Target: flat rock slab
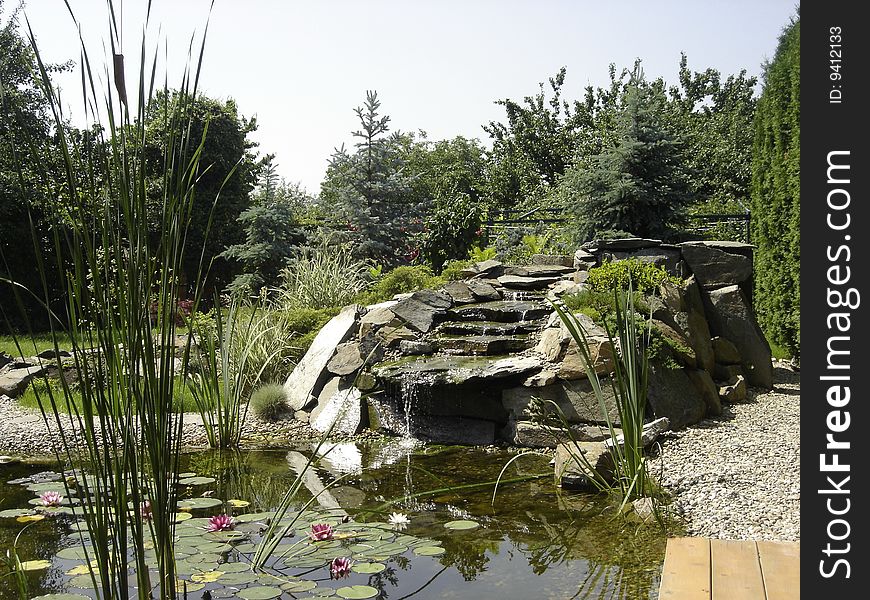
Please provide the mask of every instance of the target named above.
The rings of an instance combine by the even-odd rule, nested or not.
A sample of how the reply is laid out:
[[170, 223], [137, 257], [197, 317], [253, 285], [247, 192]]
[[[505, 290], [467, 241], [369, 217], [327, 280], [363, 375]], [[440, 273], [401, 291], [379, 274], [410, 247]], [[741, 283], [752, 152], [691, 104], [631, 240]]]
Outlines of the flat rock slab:
[[351, 374], [358, 370], [364, 363], [365, 359], [362, 355], [359, 342], [344, 342], [337, 346], [335, 353], [326, 365], [330, 373], [342, 376]]
[[607, 412], [606, 417], [602, 410], [601, 405], [591, 383], [586, 379], [570, 381], [563, 381], [543, 387], [516, 387], [502, 390], [502, 405], [517, 421], [534, 419], [538, 412], [554, 413], [553, 403], [558, 406], [569, 423], [580, 423], [606, 425], [608, 419], [616, 426], [620, 425], [619, 414], [612, 388], [608, 381], [602, 380], [601, 388], [604, 407]]
[[455, 385], [529, 375], [541, 368], [542, 362], [539, 358], [520, 356], [513, 357], [434, 356], [421, 358], [410, 358], [397, 361], [381, 363], [372, 369], [377, 378], [388, 381], [401, 381], [403, 377], [411, 377], [418, 381], [425, 382], [430, 385], [446, 384]]
[[331, 435], [350, 436], [359, 432], [363, 426], [363, 403], [361, 390], [352, 387], [347, 389], [339, 389], [327, 400], [318, 406], [312, 411], [309, 421], [312, 428], [319, 432], [324, 433], [331, 430]]
[[343, 343], [357, 332], [360, 307], [356, 305], [346, 307], [323, 327], [314, 339], [309, 349], [288, 377], [284, 384], [288, 405], [295, 411], [301, 410], [310, 404], [328, 376], [327, 365], [339, 344]]
[[443, 289], [451, 298], [455, 305], [474, 303], [479, 299], [476, 297], [467, 283], [459, 281], [453, 281], [445, 285]]
[[432, 327], [437, 316], [444, 314], [453, 304], [451, 297], [446, 292], [429, 290], [421, 290], [414, 293], [409, 297], [400, 301], [390, 309], [395, 315], [404, 321], [412, 328], [422, 333], [428, 332]]
[[[501, 432], [501, 438], [516, 446], [536, 448], [554, 448], [567, 437], [568, 433], [561, 431], [554, 431], [549, 427], [528, 421], [511, 421]], [[602, 441], [610, 437], [609, 431], [601, 426], [582, 424], [574, 424], [570, 426], [571, 434], [576, 441]]]
[[572, 490], [593, 492], [598, 491], [598, 486], [594, 483], [598, 479], [608, 482], [612, 480], [614, 467], [611, 452], [603, 441], [564, 443], [557, 446], [555, 454], [555, 475], [560, 481], [563, 488]]
[[498, 355], [525, 350], [531, 345], [528, 336], [473, 335], [469, 336], [444, 336], [436, 337], [435, 343], [438, 348], [445, 352], [469, 355]]
[[572, 255], [532, 254], [531, 261], [532, 265], [557, 265], [565, 267], [571, 267], [573, 271], [574, 264]]
[[472, 277], [484, 275], [489, 276], [499, 276], [503, 271], [504, 266], [500, 261], [494, 260], [487, 260], [475, 264], [462, 271], [461, 274], [465, 277]]
[[0, 395], [5, 395], [14, 398], [23, 393], [33, 378], [41, 376], [47, 370], [47, 366], [31, 366], [11, 369], [6, 368], [0, 375]]
[[552, 265], [545, 264], [537, 265], [531, 265], [509, 267], [505, 269], [505, 276], [513, 276], [539, 278], [558, 277], [565, 274], [575, 272], [574, 266]]
[[634, 238], [627, 238], [604, 240], [595, 240], [583, 244], [581, 248], [593, 252], [600, 250], [637, 250], [647, 248], [662, 246], [662, 240], [632, 237]]
[[540, 322], [523, 322], [507, 323], [495, 321], [453, 321], [444, 323], [438, 328], [438, 332], [445, 335], [476, 335], [503, 336], [522, 335], [531, 333], [540, 329], [544, 323]]
[[647, 399], [649, 406], [657, 417], [667, 417], [675, 430], [698, 422], [706, 415], [707, 405], [683, 368], [672, 369], [650, 365], [648, 377], [648, 392]]
[[495, 287], [486, 281], [476, 280], [471, 280], [464, 282], [472, 293], [477, 301], [485, 302], [486, 301], [496, 301], [501, 299], [501, 294]]
[[526, 290], [535, 289], [543, 289], [560, 280], [560, 276], [527, 277], [514, 275], [504, 275], [497, 278], [497, 281], [506, 288]]
[[448, 318], [467, 321], [480, 321], [515, 322], [533, 321], [547, 317], [550, 313], [550, 308], [535, 302], [501, 300], [454, 308], [448, 312]]

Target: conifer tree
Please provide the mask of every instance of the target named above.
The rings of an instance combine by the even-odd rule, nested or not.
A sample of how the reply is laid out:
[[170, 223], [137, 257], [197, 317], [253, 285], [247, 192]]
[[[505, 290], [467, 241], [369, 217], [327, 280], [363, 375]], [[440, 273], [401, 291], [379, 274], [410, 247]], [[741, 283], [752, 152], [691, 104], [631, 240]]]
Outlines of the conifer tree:
[[667, 126], [664, 112], [666, 99], [660, 88], [641, 85], [642, 75], [639, 70], [634, 73], [634, 83], [626, 88], [617, 122], [615, 142], [590, 159], [587, 163], [579, 162], [566, 173], [560, 191], [576, 218], [576, 232], [581, 241], [607, 231], [629, 232], [638, 236], [667, 238], [684, 221], [685, 211], [691, 200], [691, 192], [682, 142]]
[[380, 105], [376, 92], [369, 91], [364, 106], [355, 109], [361, 128], [352, 134], [356, 139], [355, 152], [350, 153], [342, 147], [332, 157], [322, 189], [321, 200], [336, 207], [351, 231], [350, 236], [356, 255], [391, 267], [409, 259], [411, 235], [419, 228], [422, 202], [411, 193], [411, 177], [407, 174], [399, 152], [399, 138], [395, 135], [388, 135], [390, 117], [379, 113]]
[[763, 75], [764, 88], [757, 107], [752, 169], [752, 242], [757, 245], [755, 257], [754, 300], [759, 322], [770, 340], [798, 358], [800, 350], [800, 21], [798, 16], [784, 31], [773, 59], [765, 68]]

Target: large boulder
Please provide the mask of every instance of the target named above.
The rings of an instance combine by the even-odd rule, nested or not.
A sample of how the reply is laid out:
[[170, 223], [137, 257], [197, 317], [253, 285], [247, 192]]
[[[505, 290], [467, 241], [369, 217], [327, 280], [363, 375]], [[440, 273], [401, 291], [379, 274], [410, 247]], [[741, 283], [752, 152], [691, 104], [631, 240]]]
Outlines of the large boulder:
[[502, 393], [502, 406], [517, 420], [529, 420], [535, 417], [539, 412], [554, 413], [553, 403], [559, 408], [569, 423], [585, 423], [606, 425], [608, 417], [614, 426], [620, 426], [619, 413], [614, 394], [609, 381], [602, 378], [601, 385], [602, 398], [607, 419], [602, 410], [602, 406], [591, 382], [587, 379], [560, 382], [546, 386], [534, 388], [523, 387], [506, 388]]
[[329, 374], [326, 368], [327, 364], [333, 356], [338, 345], [348, 340], [358, 330], [360, 308], [357, 304], [346, 307], [323, 327], [314, 339], [309, 349], [290, 374], [284, 384], [288, 405], [295, 411], [301, 410], [310, 404], [324, 383]]
[[671, 369], [657, 365], [650, 365], [648, 379], [648, 392], [647, 401], [655, 416], [668, 418], [672, 428], [677, 429], [696, 423], [702, 419], [706, 412], [706, 403], [695, 387], [683, 368]]
[[531, 421], [517, 421], [511, 420], [501, 431], [501, 438], [515, 446], [538, 448], [554, 448], [560, 443], [572, 438], [577, 441], [602, 441], [610, 437], [609, 430], [605, 427], [580, 423], [570, 425], [570, 433]]
[[708, 307], [707, 314], [712, 335], [720, 336], [732, 342], [739, 352], [748, 383], [751, 385], [771, 390], [773, 386], [773, 375], [772, 356], [770, 347], [757, 321], [755, 314], [742, 290], [736, 284], [705, 292], [705, 303]]
[[330, 373], [341, 376], [349, 375], [357, 371], [365, 363], [365, 358], [362, 354], [359, 342], [352, 341], [343, 343], [337, 346], [335, 353], [326, 365]]
[[555, 475], [560, 481], [562, 487], [570, 490], [594, 492], [598, 491], [601, 484], [610, 483], [613, 479], [614, 464], [611, 451], [603, 441], [590, 442], [564, 443], [557, 446], [555, 454]]
[[748, 280], [752, 274], [752, 258], [741, 254], [727, 251], [720, 246], [715, 246], [702, 241], [695, 241], [681, 243], [682, 256], [702, 287], [706, 289], [710, 289], [742, 283]]
[[0, 371], [0, 395], [5, 395], [14, 398], [23, 393], [33, 378], [41, 376], [46, 372], [47, 366], [36, 365], [17, 368], [8, 368], [16, 363], [10, 363]]
[[722, 414], [722, 408], [718, 389], [709, 372], [701, 369], [686, 369], [686, 373], [692, 383], [700, 396], [703, 400], [706, 406], [706, 416], [718, 416]]
[[341, 385], [337, 385], [337, 390], [324, 401], [319, 401], [317, 406], [310, 414], [309, 422], [313, 430], [323, 433], [329, 432], [334, 436], [351, 436], [359, 432], [365, 424], [367, 413], [364, 409], [364, 402], [361, 391], [353, 386], [343, 389]]
[[673, 275], [678, 275], [678, 265], [681, 258], [681, 254], [678, 247], [672, 246], [661, 245], [656, 247], [642, 248], [634, 250], [624, 250], [626, 251], [615, 250], [606, 252], [602, 255], [604, 260], [618, 261], [632, 259], [644, 263], [648, 263], [663, 268], [669, 273]]

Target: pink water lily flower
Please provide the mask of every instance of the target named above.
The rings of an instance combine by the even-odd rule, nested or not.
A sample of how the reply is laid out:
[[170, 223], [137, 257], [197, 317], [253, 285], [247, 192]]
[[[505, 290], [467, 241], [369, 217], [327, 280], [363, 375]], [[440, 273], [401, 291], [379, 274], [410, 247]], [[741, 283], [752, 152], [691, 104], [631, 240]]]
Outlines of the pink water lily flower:
[[343, 557], [335, 557], [330, 564], [330, 574], [332, 579], [338, 579], [346, 577], [351, 573], [351, 562], [349, 558]]
[[46, 507], [55, 507], [60, 505], [63, 497], [56, 491], [48, 491], [40, 495], [40, 500], [42, 505]]
[[334, 531], [331, 525], [327, 524], [312, 524], [311, 529], [308, 535], [312, 541], [324, 541], [333, 539]]
[[234, 529], [235, 523], [233, 517], [225, 514], [221, 514], [210, 517], [206, 529], [209, 532], [226, 531]]

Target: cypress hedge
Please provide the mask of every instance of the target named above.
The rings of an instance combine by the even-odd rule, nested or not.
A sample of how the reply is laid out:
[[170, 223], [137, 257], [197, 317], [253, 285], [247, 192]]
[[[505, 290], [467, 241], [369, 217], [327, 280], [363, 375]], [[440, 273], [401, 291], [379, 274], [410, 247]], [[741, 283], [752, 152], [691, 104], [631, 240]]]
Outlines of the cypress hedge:
[[765, 65], [762, 93], [757, 106], [753, 147], [751, 201], [753, 242], [757, 245], [755, 257], [755, 305], [759, 321], [769, 340], [799, 359], [800, 347], [800, 64], [800, 24], [799, 13], [783, 31], [773, 60]]

